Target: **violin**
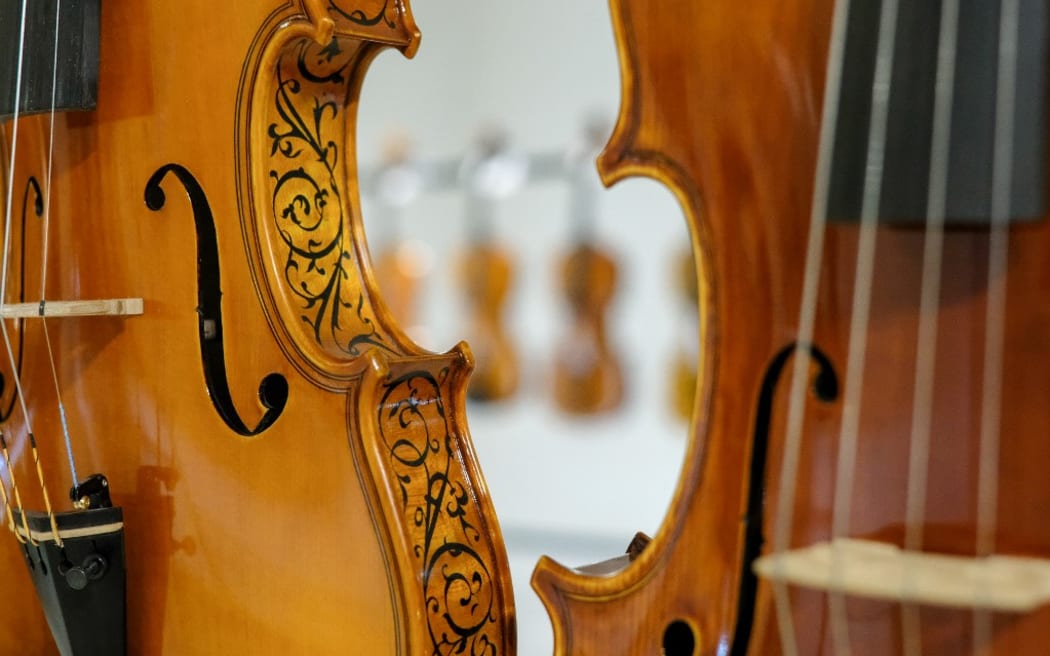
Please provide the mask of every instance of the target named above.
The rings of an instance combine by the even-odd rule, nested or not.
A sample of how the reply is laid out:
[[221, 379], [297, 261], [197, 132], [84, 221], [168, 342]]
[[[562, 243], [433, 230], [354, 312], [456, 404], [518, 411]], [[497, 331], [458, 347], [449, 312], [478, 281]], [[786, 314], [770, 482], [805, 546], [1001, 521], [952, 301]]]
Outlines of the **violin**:
[[406, 211], [417, 198], [424, 185], [423, 176], [412, 161], [410, 145], [406, 137], [394, 135], [388, 142], [381, 167], [376, 176], [375, 192], [383, 214], [387, 235], [380, 243], [374, 266], [376, 277], [386, 305], [393, 316], [415, 340], [422, 331], [417, 314], [419, 287], [429, 268], [429, 251], [417, 241], [403, 238]]
[[570, 310], [571, 324], [567, 335], [562, 338], [556, 350], [554, 365], [554, 399], [560, 410], [573, 414], [593, 414], [612, 411], [622, 403], [624, 383], [621, 364], [608, 339], [606, 321], [607, 309], [615, 293], [619, 266], [613, 256], [602, 249], [594, 236], [597, 217], [597, 197], [587, 156], [600, 149], [601, 140], [607, 133], [604, 123], [592, 121], [587, 130], [586, 146], [578, 153], [571, 153], [568, 162], [572, 213], [571, 217], [575, 234], [575, 244], [559, 263], [559, 276], [563, 293]]
[[477, 367], [468, 388], [469, 397], [478, 401], [491, 402], [506, 400], [516, 393], [520, 380], [520, 365], [516, 347], [506, 325], [504, 315], [507, 298], [512, 289], [515, 272], [514, 257], [493, 237], [493, 224], [498, 201], [514, 193], [524, 184], [528, 174], [528, 160], [510, 149], [506, 135], [494, 129], [482, 134], [476, 151], [466, 158], [460, 171], [467, 193], [467, 213], [468, 247], [460, 258], [459, 275], [467, 304], [470, 324], [468, 334], [477, 358]]
[[608, 184], [633, 175], [652, 177], [673, 189], [685, 214], [698, 267], [700, 359], [687, 454], [675, 497], [657, 534], [599, 569], [571, 569], [544, 558], [532, 579], [553, 621], [557, 654], [769, 655], [884, 654], [1040, 654], [1046, 651], [1050, 613], [1046, 574], [1050, 555], [1050, 488], [1045, 484], [1050, 418], [1050, 226], [1047, 207], [1047, 4], [1011, 0], [850, 2], [846, 0], [714, 1], [655, 4], [638, 0], [610, 0], [624, 86], [620, 119], [597, 166]]
[[514, 266], [512, 256], [503, 248], [494, 242], [475, 240], [462, 258], [460, 274], [463, 284], [471, 318], [470, 334], [472, 343], [477, 343], [478, 370], [468, 388], [471, 398], [488, 402], [504, 400], [513, 396], [518, 389], [520, 370], [516, 348], [507, 330], [504, 318], [505, 305], [513, 284]]
[[615, 260], [591, 243], [580, 241], [561, 262], [562, 287], [572, 315], [572, 324], [569, 334], [561, 342], [556, 352], [554, 379], [554, 396], [557, 406], [563, 411], [574, 414], [590, 414], [611, 411], [621, 404], [623, 396], [623, 380], [619, 362], [609, 343], [606, 326], [606, 312], [615, 290], [617, 267]]
[[274, 0], [270, 2], [133, 2], [0, 0], [0, 167], [4, 216], [0, 335], [4, 341], [0, 406], [0, 586], [5, 598], [0, 623], [0, 653], [84, 655], [135, 654], [513, 654], [514, 612], [505, 550], [463, 415], [473, 356], [464, 343], [441, 355], [422, 350], [401, 331], [379, 295], [361, 224], [354, 132], [360, 90], [369, 62], [386, 47], [413, 56], [420, 39], [408, 2], [380, 0]]

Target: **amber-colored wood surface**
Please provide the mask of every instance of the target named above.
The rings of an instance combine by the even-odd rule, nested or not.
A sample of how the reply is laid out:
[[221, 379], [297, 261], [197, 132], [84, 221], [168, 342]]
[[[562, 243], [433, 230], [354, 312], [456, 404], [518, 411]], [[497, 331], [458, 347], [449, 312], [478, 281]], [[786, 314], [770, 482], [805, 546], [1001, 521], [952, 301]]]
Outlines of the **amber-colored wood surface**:
[[[773, 360], [797, 339], [802, 281], [833, 3], [829, 0], [650, 2], [639, 0], [611, 0], [623, 76], [623, 108], [615, 134], [598, 164], [608, 183], [633, 175], [652, 176], [674, 189], [685, 213], [700, 266], [702, 360], [689, 448], [675, 498], [654, 541], [615, 576], [591, 577], [542, 559], [532, 581], [552, 616], [558, 655], [781, 654], [770, 587], [760, 582], [755, 602], [743, 602], [756, 615], [747, 647], [737, 635], [748, 485], [762, 381]], [[1050, 223], [1010, 229], [997, 545], [997, 552], [1050, 556], [1050, 492], [1044, 472], [1050, 453], [1045, 427], [1050, 424], [1050, 293]], [[900, 543], [904, 521], [923, 231], [878, 228], [869, 342], [849, 534]], [[988, 234], [980, 230], [950, 231], [946, 238], [923, 549], [940, 552], [974, 554]], [[841, 396], [826, 403], [808, 396], [790, 546], [800, 547], [829, 537], [842, 406]], [[857, 240], [857, 228], [834, 223], [827, 227], [814, 339], [841, 377], [845, 370]], [[903, 649], [900, 604], [847, 599], [848, 630], [853, 654], [897, 654]], [[922, 654], [972, 654], [973, 613], [924, 607], [920, 609]], [[1025, 615], [995, 615], [991, 644], [981, 646], [995, 655], [1045, 653], [1050, 616], [1045, 608]], [[794, 588], [790, 593], [800, 655], [834, 654], [826, 595]], [[762, 529], [768, 553], [780, 481], [789, 374], [774, 386]], [[680, 636], [692, 633], [695, 651]]]
[[[385, 0], [177, 2], [103, 1], [98, 110], [57, 116], [47, 298], [53, 300], [141, 297], [143, 316], [51, 319], [49, 325], [80, 474], [104, 472], [126, 521], [129, 654], [513, 654], [514, 614], [505, 552], [463, 417], [463, 395], [473, 358], [463, 345], [445, 355], [424, 353], [400, 332], [375, 291], [358, 210], [354, 130], [358, 94], [368, 62], [385, 46], [413, 55], [420, 39], [406, 2]], [[233, 405], [250, 430], [264, 413], [258, 386], [271, 373], [288, 379], [288, 403], [272, 427], [248, 438], [236, 432], [217, 413], [204, 378], [198, 334], [198, 267], [194, 208], [174, 168], [161, 181], [163, 208], [145, 190], [155, 170], [178, 164], [198, 182], [214, 215], [221, 279], [225, 364]], [[23, 192], [30, 177], [45, 180], [47, 116], [23, 118], [15, 171], [15, 237], [8, 302], [38, 300], [42, 237], [31, 194], [24, 238], [20, 233]], [[24, 340], [23, 382], [52, 497], [61, 511], [70, 481], [40, 323], [28, 319], [13, 335]], [[54, 650], [14, 536], [0, 534], [0, 654], [48, 654]], [[2, 426], [11, 444], [15, 470], [27, 508], [42, 509], [29, 461], [24, 418], [16, 408]], [[5, 360], [2, 406], [6, 413], [12, 398], [11, 371]], [[13, 125], [2, 126], [4, 181]]]

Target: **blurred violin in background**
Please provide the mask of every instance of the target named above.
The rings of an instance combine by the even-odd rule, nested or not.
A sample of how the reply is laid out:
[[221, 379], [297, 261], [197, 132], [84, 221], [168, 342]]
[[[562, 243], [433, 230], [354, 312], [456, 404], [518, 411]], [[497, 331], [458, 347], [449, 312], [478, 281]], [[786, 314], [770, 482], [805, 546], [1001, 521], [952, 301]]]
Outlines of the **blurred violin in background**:
[[470, 323], [467, 333], [478, 363], [468, 387], [469, 397], [481, 401], [501, 401], [509, 398], [517, 391], [520, 379], [519, 358], [505, 322], [505, 305], [513, 284], [515, 269], [513, 256], [495, 240], [493, 226], [498, 201], [516, 192], [524, 185], [528, 175], [528, 159], [510, 149], [506, 135], [494, 128], [482, 134], [476, 150], [466, 158], [461, 169], [461, 177], [466, 188], [466, 214], [468, 245], [460, 260], [459, 272], [468, 308]]
[[375, 173], [372, 185], [382, 217], [375, 224], [382, 227], [382, 233], [374, 240], [376, 254], [374, 267], [377, 282], [385, 303], [391, 314], [414, 340], [426, 344], [428, 336], [419, 316], [419, 287], [433, 266], [433, 251], [427, 245], [407, 234], [406, 213], [413, 203], [417, 201], [425, 185], [424, 175], [412, 157], [412, 144], [403, 132], [388, 136], [379, 170]]
[[601, 249], [595, 237], [599, 188], [592, 164], [608, 132], [605, 122], [591, 119], [582, 144], [569, 154], [566, 163], [570, 188], [570, 214], [575, 245], [560, 262], [558, 274], [563, 294], [569, 307], [571, 324], [555, 349], [553, 390], [555, 403], [561, 410], [573, 414], [593, 414], [611, 411], [618, 407], [623, 399], [624, 387], [622, 367], [609, 342], [606, 324], [607, 309], [616, 291], [618, 268], [614, 257]]

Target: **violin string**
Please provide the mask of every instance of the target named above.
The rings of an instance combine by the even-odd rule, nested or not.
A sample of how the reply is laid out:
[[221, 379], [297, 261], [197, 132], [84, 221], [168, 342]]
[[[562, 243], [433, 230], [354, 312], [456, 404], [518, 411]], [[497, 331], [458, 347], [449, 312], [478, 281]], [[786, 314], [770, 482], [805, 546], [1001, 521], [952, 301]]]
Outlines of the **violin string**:
[[[980, 434], [976, 535], [976, 554], [978, 558], [993, 555], [996, 541], [1003, 367], [1007, 286], [1006, 272], [1009, 243], [1009, 218], [1013, 180], [1013, 149], [1015, 133], [1017, 50], [1020, 25], [1018, 0], [1003, 0], [1000, 10], [996, 111], [996, 128], [994, 136], [991, 221], [989, 244]], [[978, 653], [982, 646], [991, 643], [992, 615], [987, 609], [988, 586], [977, 586], [974, 619], [974, 652]]]
[[4, 512], [4, 516], [6, 517], [8, 529], [18, 537], [21, 542], [21, 538], [16, 531], [12, 508], [8, 496], [6, 485], [0, 485], [0, 502], [3, 506]]
[[[919, 318], [912, 418], [909, 445], [909, 467], [906, 502], [905, 550], [918, 551], [922, 549], [932, 418], [932, 407], [938, 334], [939, 307], [945, 222], [959, 22], [959, 0], [942, 0], [934, 94], [934, 103]], [[921, 656], [920, 618], [917, 605], [905, 602], [902, 607], [903, 649], [905, 656]], [[902, 585], [911, 586], [916, 579], [906, 572]]]
[[[21, 498], [9, 452], [6, 440], [2, 431], [0, 431], [0, 452], [6, 465], [11, 483], [14, 501], [18, 508], [21, 517], [21, 521], [24, 531], [24, 537], [15, 530], [15, 524], [9, 502], [7, 513], [9, 524], [9, 529], [13, 531], [16, 537], [20, 543], [25, 544], [28, 540], [33, 546], [37, 546], [37, 542], [33, 539]], [[7, 494], [5, 490], [4, 496], [6, 501]]]
[[[6, 204], [5, 213], [5, 227], [10, 225], [13, 211], [14, 183], [21, 109], [21, 98], [27, 19], [27, 10], [28, 0], [22, 0], [19, 45], [16, 66], [14, 104], [11, 123], [11, 145], [9, 154]], [[6, 444], [6, 441], [0, 433], [0, 445], [7, 468], [15, 502], [18, 507], [27, 538], [32, 541], [24, 508], [18, 488], [14, 470]], [[0, 277], [5, 281], [0, 283], [0, 305], [6, 300], [6, 285], [7, 263], [5, 259]], [[17, 382], [17, 371], [15, 367], [14, 376]], [[20, 391], [16, 386], [16, 394], [20, 396]], [[0, 326], [4, 319], [0, 318]]]
[[[820, 278], [820, 264], [823, 258], [825, 226], [830, 194], [830, 179], [835, 133], [838, 124], [846, 39], [851, 0], [837, 0], [834, 5], [825, 76], [825, 84], [806, 253], [802, 295], [800, 303], [798, 335], [792, 368], [785, 433], [784, 454], [781, 467], [773, 541], [773, 554], [784, 554], [790, 548], [801, 446], [810, 358], [808, 350], [812, 345]], [[784, 656], [798, 656], [798, 648], [790, 595], [784, 579], [784, 566], [781, 557], [773, 560], [773, 589], [779, 635]]]
[[[18, 369], [11, 342], [6, 320], [0, 316], [0, 328], [15, 384], [15, 391], [24, 419], [28, 438], [42, 496], [56, 545], [62, 548], [63, 542], [59, 533], [46, 484], [38, 447], [32, 428]], [[15, 164], [17, 157], [19, 126], [19, 118], [21, 113], [23, 70], [24, 66], [28, 0], [23, 0], [15, 85], [14, 106], [12, 117], [12, 133], [8, 183], [8, 190], [14, 189]], [[13, 194], [9, 192], [6, 204], [2, 263], [0, 273], [0, 303], [6, 303], [11, 246], [11, 230], [13, 211]], [[16, 497], [24, 523], [26, 513]]]
[[[45, 206], [43, 220], [40, 296], [41, 309], [45, 305], [49, 254], [49, 243], [54, 153], [54, 142], [57, 101], [57, 78], [62, 0], [56, 0], [51, 100], [46, 182]], [[45, 314], [41, 312], [40, 320], [42, 326], [51, 374], [54, 385], [57, 404], [73, 487], [77, 486], [79, 482], [65, 405], [62, 396], [52, 343]]]
[[[849, 335], [842, 420], [840, 429], [832, 519], [832, 540], [848, 536], [851, 520], [851, 511], [867, 350], [870, 310], [873, 287], [875, 254], [884, 174], [890, 97], [897, 30], [899, 0], [883, 0], [880, 12], [871, 99], [871, 118], [869, 128]], [[851, 652], [844, 595], [836, 590], [840, 589], [846, 565], [839, 550], [834, 550], [830, 573], [831, 584], [828, 596], [832, 641], [835, 653], [847, 655]]]
[[[0, 500], [4, 505], [8, 529], [24, 544], [24, 540], [17, 532], [13, 515], [12, 502], [7, 491], [7, 484], [1, 475], [0, 477]], [[7, 148], [6, 131], [2, 130], [2, 125], [0, 127], [0, 157], [6, 165], [8, 155]], [[0, 460], [4, 460], [4, 469], [9, 469], [10, 464], [7, 459], [2, 450], [0, 450]], [[4, 181], [6, 185], [7, 179], [6, 170], [5, 168]]]
[[[26, 530], [25, 534], [31, 540], [31, 534], [28, 529], [28, 525], [17, 486], [17, 480], [14, 473], [3, 432], [0, 430], [0, 460], [3, 460], [5, 468], [11, 481], [13, 500], [7, 491], [7, 485], [0, 476], [0, 499], [4, 506], [4, 513], [7, 520], [7, 527], [24, 546], [28, 539], [18, 532], [13, 514], [12, 501], [17, 505], [21, 515], [23, 526]], [[6, 159], [6, 140], [0, 140], [0, 150]]]

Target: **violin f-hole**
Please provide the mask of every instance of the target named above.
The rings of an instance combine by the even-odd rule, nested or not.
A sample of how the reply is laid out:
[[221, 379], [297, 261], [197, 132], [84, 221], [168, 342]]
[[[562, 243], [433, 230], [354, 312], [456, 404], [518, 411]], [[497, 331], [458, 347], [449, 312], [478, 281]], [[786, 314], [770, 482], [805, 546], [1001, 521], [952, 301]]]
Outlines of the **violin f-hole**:
[[144, 196], [147, 207], [153, 211], [160, 211], [167, 200], [161, 184], [170, 172], [175, 176], [186, 191], [193, 210], [197, 239], [198, 285], [198, 327], [202, 364], [208, 392], [216, 411], [231, 430], [246, 437], [259, 435], [273, 425], [283, 412], [288, 398], [288, 381], [279, 373], [270, 373], [260, 382], [259, 399], [267, 409], [253, 429], [242, 420], [232, 400], [226, 371], [221, 306], [221, 281], [217, 240], [213, 215], [205, 193], [195, 177], [185, 168], [177, 164], [167, 164], [158, 169], [146, 184]]
[[[44, 197], [39, 183], [35, 176], [29, 176], [23, 196], [23, 203], [21, 219], [19, 292], [18, 303], [25, 302], [26, 236], [27, 219], [30, 211], [30, 198], [32, 194], [32, 213], [39, 219], [43, 217], [44, 211]], [[23, 318], [15, 321], [18, 344], [14, 376], [21, 376], [24, 353]], [[18, 397], [17, 385], [8, 403], [0, 412], [0, 423], [6, 422], [10, 418]], [[7, 378], [0, 371], [0, 398], [7, 389]]]
[[764, 375], [756, 409], [749, 477], [747, 509], [745, 517], [745, 544], [741, 570], [736, 629], [733, 636], [731, 656], [745, 656], [748, 652], [757, 592], [757, 578], [752, 568], [755, 560], [759, 557], [765, 538], [763, 534], [766, 470], [772, 415], [776, 389], [787, 364], [793, 355], [809, 355], [817, 365], [817, 371], [812, 380], [812, 392], [821, 402], [830, 403], [837, 399], [840, 387], [837, 374], [829, 358], [817, 347], [792, 343], [780, 350], [769, 364]]

